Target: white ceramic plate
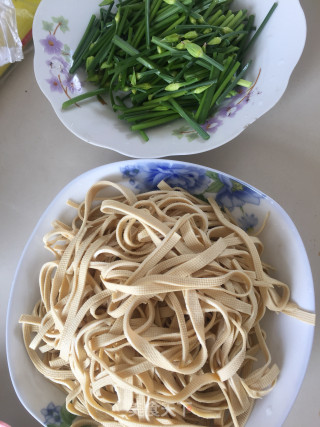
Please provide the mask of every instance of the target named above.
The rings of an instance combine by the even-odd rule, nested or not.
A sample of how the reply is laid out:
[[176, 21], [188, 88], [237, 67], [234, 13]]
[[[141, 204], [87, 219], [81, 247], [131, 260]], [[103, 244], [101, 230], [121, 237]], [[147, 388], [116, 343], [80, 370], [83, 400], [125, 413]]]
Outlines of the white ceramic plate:
[[[99, 12], [98, 0], [42, 0], [35, 15], [33, 27], [33, 35], [35, 50], [34, 67], [36, 79], [41, 89], [50, 102], [60, 120], [73, 133], [86, 142], [113, 150], [131, 157], [142, 158], [155, 158], [173, 155], [185, 155], [207, 151], [222, 145], [233, 139], [247, 127], [275, 105], [286, 89], [289, 78], [303, 51], [306, 35], [306, 24], [303, 12], [298, 0], [281, 0], [275, 12], [247, 57], [254, 61], [245, 78], [254, 81], [259, 77], [254, 89], [243, 99], [245, 93], [231, 101], [230, 105], [224, 106], [205, 126], [211, 137], [206, 142], [181, 120], [148, 131], [149, 141], [144, 143], [139, 134], [131, 132], [127, 124], [120, 120], [110, 107], [91, 100], [81, 104], [81, 108], [71, 108], [65, 111], [61, 111], [61, 105], [67, 98], [89, 90], [91, 85], [84, 82], [85, 78], [81, 73], [72, 78], [68, 73], [70, 66], [70, 57], [77, 46], [92, 13]], [[254, 0], [235, 0], [232, 9], [245, 8], [256, 16], [255, 22], [258, 27], [273, 4], [273, 0], [258, 1]]]
[[[38, 276], [42, 264], [49, 259], [50, 255], [43, 247], [42, 236], [51, 229], [51, 223], [54, 219], [71, 220], [74, 210], [66, 206], [66, 200], [82, 201], [88, 188], [98, 180], [106, 179], [121, 183], [137, 191], [145, 191], [152, 188], [164, 178], [171, 185], [181, 186], [194, 194], [212, 194], [220, 204], [227, 206], [243, 228], [259, 228], [267, 212], [270, 212], [270, 217], [261, 237], [265, 245], [264, 260], [276, 268], [276, 277], [290, 285], [293, 299], [303, 308], [314, 312], [314, 295], [312, 275], [304, 247], [298, 232], [288, 215], [277, 203], [264, 194], [245, 183], [218, 171], [188, 163], [165, 160], [130, 160], [99, 167], [81, 175], [66, 186], [54, 199], [43, 214], [29, 239], [20, 259], [16, 272], [10, 298], [7, 321], [7, 354], [11, 378], [18, 397], [27, 410], [43, 425], [54, 423], [59, 424], [59, 407], [65, 400], [65, 395], [39, 374], [30, 361], [24, 347], [21, 330], [18, 320], [21, 314], [30, 313], [35, 303], [39, 299]], [[297, 395], [307, 367], [313, 339], [314, 328], [295, 319], [281, 314], [277, 315], [270, 313], [264, 320], [263, 326], [267, 333], [267, 344], [270, 349], [273, 361], [280, 367], [281, 373], [276, 386], [270, 394], [257, 402], [247, 425], [249, 427], [281, 427]]]

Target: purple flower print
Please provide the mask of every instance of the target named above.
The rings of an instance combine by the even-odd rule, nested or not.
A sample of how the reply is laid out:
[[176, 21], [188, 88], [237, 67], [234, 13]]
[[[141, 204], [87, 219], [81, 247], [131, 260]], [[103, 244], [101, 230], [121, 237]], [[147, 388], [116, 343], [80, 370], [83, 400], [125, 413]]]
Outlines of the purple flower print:
[[240, 104], [235, 104], [233, 103], [221, 109], [220, 112], [221, 115], [227, 117], [232, 117], [236, 115], [236, 112], [243, 106]]
[[219, 116], [217, 115], [218, 116], [213, 116], [213, 117], [208, 119], [202, 127], [206, 132], [210, 133], [214, 133], [217, 129], [223, 122]]
[[68, 91], [71, 94], [77, 93], [81, 92], [82, 88], [81, 82], [77, 76], [73, 76], [69, 74], [68, 69], [69, 71], [69, 66], [67, 62], [61, 57], [57, 56], [53, 56], [52, 58], [46, 61], [47, 64], [50, 68], [50, 72], [53, 77], [47, 80], [51, 86], [51, 91], [57, 91], [61, 92], [60, 88], [62, 88], [64, 92]]
[[77, 75], [73, 76], [69, 74], [71, 56], [70, 55], [70, 48], [67, 44], [63, 44], [56, 36], [57, 31], [59, 30], [63, 33], [69, 31], [68, 22], [69, 21], [62, 16], [57, 17], [52, 17], [52, 22], [48, 21], [42, 21], [44, 31], [48, 31], [50, 33], [45, 38], [40, 40], [40, 42], [44, 48], [44, 52], [50, 56], [46, 61], [46, 65], [49, 67], [50, 77], [46, 80], [49, 85], [52, 92], [63, 93], [70, 99], [72, 94], [78, 94], [82, 92], [82, 84]]
[[60, 54], [62, 50], [63, 46], [63, 43], [58, 40], [57, 39], [54, 35], [50, 34], [44, 39], [41, 39], [40, 42], [44, 47], [45, 52], [51, 55]]
[[68, 74], [68, 70], [69, 66], [67, 62], [60, 56], [53, 56], [52, 58], [46, 61], [46, 64], [51, 68], [49, 69], [53, 72], [57, 72], [59, 74]]
[[63, 81], [63, 84], [68, 91], [72, 94], [78, 93], [82, 91], [82, 86], [80, 81], [78, 77], [77, 76], [73, 76], [69, 74], [68, 73], [66, 77]]
[[46, 80], [50, 85], [50, 87], [51, 91], [56, 92], [63, 92], [63, 88], [62, 87], [61, 82], [57, 76], [53, 76], [49, 79], [46, 79]]
[[225, 105], [221, 108], [219, 110], [217, 114], [222, 117], [234, 117], [239, 110], [244, 106], [243, 99], [244, 101], [244, 91], [240, 91], [239, 93], [231, 98], [231, 103], [230, 101]]

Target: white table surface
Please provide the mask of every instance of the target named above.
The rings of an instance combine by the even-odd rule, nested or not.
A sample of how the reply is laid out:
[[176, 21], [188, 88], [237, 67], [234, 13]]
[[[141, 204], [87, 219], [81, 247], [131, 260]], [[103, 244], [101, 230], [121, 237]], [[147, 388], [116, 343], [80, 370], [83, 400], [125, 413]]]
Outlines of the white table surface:
[[[9, 377], [5, 351], [5, 318], [10, 289], [18, 259], [29, 236], [43, 211], [59, 190], [78, 175], [89, 169], [108, 163], [125, 159], [125, 157], [109, 150], [95, 147], [79, 140], [62, 125], [38, 87], [33, 74], [33, 52], [15, 67], [4, 83], [0, 84], [0, 216], [1, 222], [0, 257], [1, 261], [0, 302], [0, 419], [16, 427], [35, 427], [39, 425], [25, 410], [16, 396]], [[320, 307], [320, 291], [319, 287], [320, 267], [320, 108], [319, 100], [320, 90], [320, 28], [319, 24], [320, 10], [320, 0], [300, 0], [306, 16], [308, 31], [306, 45], [302, 56], [294, 71], [285, 94], [276, 106], [231, 142], [213, 151], [197, 155], [174, 158], [212, 167], [231, 174], [257, 187], [280, 203], [294, 221], [304, 242], [310, 261], [314, 279], [317, 313]], [[294, 405], [285, 423], [285, 427], [320, 426], [320, 338], [318, 317], [312, 354], [304, 381]]]

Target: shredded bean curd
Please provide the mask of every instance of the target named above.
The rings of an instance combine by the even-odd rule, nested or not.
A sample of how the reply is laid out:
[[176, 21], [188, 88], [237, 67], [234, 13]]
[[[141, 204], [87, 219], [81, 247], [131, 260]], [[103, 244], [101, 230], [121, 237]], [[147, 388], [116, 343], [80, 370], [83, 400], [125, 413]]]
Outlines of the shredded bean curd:
[[[83, 417], [74, 421], [73, 426], [154, 426], [163, 425], [186, 426], [243, 426], [251, 413], [254, 401], [269, 393], [276, 383], [280, 371], [272, 361], [260, 323], [267, 310], [284, 313], [314, 325], [315, 315], [304, 311], [291, 301], [288, 286], [269, 275], [260, 257], [263, 247], [258, 237], [249, 235], [224, 214], [211, 197], [207, 204], [179, 188], [172, 188], [162, 181], [158, 190], [136, 195], [128, 188], [104, 180], [92, 186], [82, 204], [71, 203], [78, 211], [70, 226], [55, 220], [52, 231], [44, 237], [45, 246], [56, 258], [44, 264], [40, 272], [40, 298], [31, 315], [21, 315], [25, 345], [30, 358], [39, 372], [66, 392], [66, 410]], [[98, 197], [99, 191], [110, 187], [119, 192], [119, 196], [107, 199]]]

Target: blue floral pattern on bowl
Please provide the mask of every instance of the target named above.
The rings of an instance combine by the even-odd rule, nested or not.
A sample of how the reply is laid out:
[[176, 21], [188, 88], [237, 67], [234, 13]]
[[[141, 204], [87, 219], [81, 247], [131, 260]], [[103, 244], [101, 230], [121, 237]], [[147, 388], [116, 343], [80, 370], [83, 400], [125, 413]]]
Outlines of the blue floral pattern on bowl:
[[46, 426], [53, 425], [60, 425], [61, 421], [61, 417], [60, 413], [61, 407], [62, 406], [56, 405], [52, 402], [50, 402], [45, 408], [41, 409], [41, 414], [42, 414], [44, 418], [44, 422]]
[[156, 189], [159, 182], [163, 180], [173, 187], [181, 187], [193, 194], [205, 200], [207, 193], [214, 193], [216, 201], [222, 208], [227, 209], [231, 212], [238, 208], [241, 210], [241, 215], [237, 219], [240, 226], [247, 231], [252, 229], [258, 224], [258, 220], [254, 213], [248, 213], [243, 210], [244, 205], [260, 205], [260, 200], [265, 195], [224, 174], [203, 168], [177, 162], [172, 164], [153, 161], [149, 163], [134, 163], [121, 168], [122, 178], [127, 180], [132, 189], [139, 192], [148, 191]]
[[51, 401], [47, 406], [41, 410], [41, 414], [42, 414], [44, 418], [44, 422], [45, 426], [50, 427], [70, 427], [74, 420], [78, 417], [75, 415], [70, 413], [66, 408], [65, 404], [60, 406], [56, 405]]
[[[129, 178], [129, 182], [136, 190], [145, 191], [156, 189], [159, 182], [165, 180], [170, 186], [179, 186], [194, 194], [199, 194], [203, 193], [210, 183], [210, 179], [206, 174], [205, 169], [199, 168], [189, 165], [186, 166], [178, 163], [173, 166], [167, 163], [150, 162], [152, 163], [129, 166], [127, 166], [121, 169], [124, 178]], [[136, 179], [139, 174], [139, 180]]]

